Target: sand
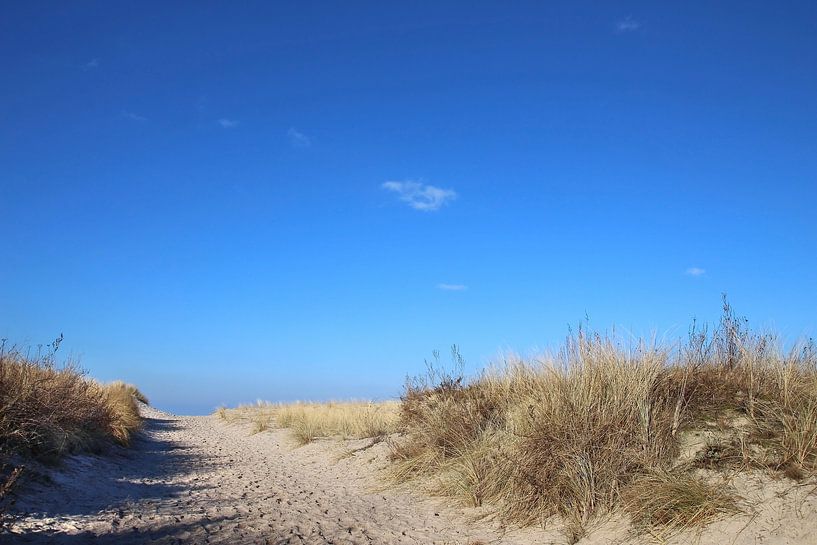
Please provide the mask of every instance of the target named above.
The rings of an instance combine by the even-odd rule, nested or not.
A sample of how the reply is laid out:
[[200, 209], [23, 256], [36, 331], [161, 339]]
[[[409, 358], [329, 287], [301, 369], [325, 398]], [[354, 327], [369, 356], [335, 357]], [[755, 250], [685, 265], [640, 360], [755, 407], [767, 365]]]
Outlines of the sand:
[[[475, 520], [482, 512], [452, 504], [450, 500], [430, 498], [411, 488], [384, 488], [381, 471], [387, 465], [387, 446], [381, 443], [366, 449], [368, 442], [322, 440], [297, 448], [285, 429], [249, 435], [247, 427], [227, 424], [212, 416], [175, 416], [144, 406], [145, 428], [130, 449], [117, 449], [102, 456], [71, 456], [59, 468], [41, 469], [43, 476], [23, 485], [15, 509], [18, 518], [5, 534], [0, 534], [0, 543], [201, 544], [445, 544], [449, 545], [566, 543], [558, 527], [518, 529], [502, 527], [497, 521]], [[675, 536], [670, 543], [733, 544], [739, 545], [772, 544], [804, 545], [817, 543], [817, 494], [813, 483], [800, 484], [747, 475], [734, 483], [746, 500], [746, 514], [715, 523], [699, 535]], [[644, 537], [634, 537], [623, 520], [600, 521], [580, 544], [653, 543]]]

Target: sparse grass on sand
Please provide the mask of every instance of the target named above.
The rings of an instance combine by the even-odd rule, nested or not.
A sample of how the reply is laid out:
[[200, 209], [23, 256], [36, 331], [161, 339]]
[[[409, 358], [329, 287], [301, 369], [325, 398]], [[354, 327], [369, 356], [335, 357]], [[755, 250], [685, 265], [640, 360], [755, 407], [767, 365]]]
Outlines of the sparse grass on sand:
[[634, 529], [660, 535], [701, 526], [739, 509], [739, 499], [722, 478], [722, 471], [759, 468], [797, 479], [813, 476], [817, 468], [817, 354], [812, 343], [784, 353], [773, 336], [752, 334], [724, 301], [724, 317], [713, 333], [693, 327], [688, 341], [671, 348], [644, 341], [624, 344], [611, 337], [577, 331], [557, 354], [529, 361], [513, 357], [472, 380], [465, 380], [460, 371], [442, 372], [432, 365], [428, 377], [408, 382], [400, 409], [401, 436], [393, 443], [393, 479], [398, 482], [417, 481], [435, 493], [458, 498], [466, 505], [487, 505], [506, 521], [534, 525], [555, 517], [562, 520], [565, 533], [571, 543], [581, 539], [593, 519], [621, 508], [631, 516]]
[[128, 446], [133, 433], [142, 425], [136, 401], [147, 402], [146, 398], [133, 386], [120, 382], [104, 385], [87, 378], [82, 371], [70, 364], [58, 368], [54, 361], [54, 353], [59, 344], [58, 339], [46, 356], [28, 357], [17, 350], [0, 347], [0, 500], [20, 473], [19, 468], [13, 466], [11, 459], [16, 456], [18, 460], [34, 459], [47, 462], [55, 461], [64, 454], [83, 451], [97, 451], [113, 441]]
[[397, 431], [399, 416], [399, 401], [372, 402], [356, 401], [317, 403], [301, 402], [288, 404], [260, 402], [250, 405], [243, 405], [233, 409], [221, 408], [215, 413], [225, 421], [249, 423], [252, 427], [252, 433], [257, 433], [273, 428], [288, 428], [299, 444], [305, 444], [322, 437], [361, 438], [381, 438]]

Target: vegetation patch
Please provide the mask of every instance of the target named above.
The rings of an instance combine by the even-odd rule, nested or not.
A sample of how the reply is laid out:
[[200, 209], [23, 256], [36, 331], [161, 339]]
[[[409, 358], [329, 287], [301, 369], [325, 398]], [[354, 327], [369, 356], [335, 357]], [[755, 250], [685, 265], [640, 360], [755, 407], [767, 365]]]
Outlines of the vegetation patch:
[[13, 348], [8, 349], [3, 342], [0, 352], [0, 502], [9, 491], [22, 472], [22, 463], [31, 459], [43, 462], [54, 462], [66, 454], [78, 452], [97, 452], [113, 442], [128, 446], [134, 433], [142, 425], [136, 400], [147, 402], [146, 398], [133, 386], [120, 382], [104, 385], [86, 377], [82, 371], [72, 364], [57, 366], [54, 357], [62, 337], [51, 344], [46, 354], [33, 357]]
[[[457, 498], [466, 505], [488, 505], [505, 520], [521, 524], [540, 524], [552, 518], [561, 519], [570, 542], [581, 538], [592, 519], [621, 508], [631, 515], [635, 528], [653, 533], [672, 528], [704, 526], [719, 516], [735, 512], [738, 504], [730, 488], [720, 484], [719, 471], [763, 468], [797, 480], [812, 476], [817, 468], [817, 359], [812, 342], [784, 352], [774, 336], [752, 334], [724, 300], [724, 316], [712, 332], [693, 325], [688, 340], [668, 348], [645, 340], [623, 343], [611, 335], [591, 334], [580, 328], [557, 353], [528, 361], [512, 357], [470, 381], [462, 375], [462, 359], [454, 346], [452, 371], [440, 371], [438, 356], [429, 365], [429, 375], [408, 382], [400, 404], [400, 437], [392, 445], [393, 477], [396, 482], [416, 481], [435, 493]], [[690, 436], [707, 438], [689, 452]]]
[[631, 517], [636, 529], [664, 538], [670, 534], [703, 526], [721, 517], [739, 512], [737, 501], [734, 491], [724, 483], [714, 479], [706, 479], [688, 472], [659, 470], [640, 477], [632, 482], [624, 491], [622, 499], [624, 508]]
[[372, 402], [359, 401], [316, 403], [301, 402], [289, 404], [260, 402], [231, 409], [221, 408], [216, 411], [217, 416], [226, 422], [240, 422], [250, 424], [252, 434], [275, 428], [289, 428], [293, 437], [299, 444], [305, 444], [322, 437], [361, 438], [382, 438], [397, 431], [399, 403], [394, 401]]

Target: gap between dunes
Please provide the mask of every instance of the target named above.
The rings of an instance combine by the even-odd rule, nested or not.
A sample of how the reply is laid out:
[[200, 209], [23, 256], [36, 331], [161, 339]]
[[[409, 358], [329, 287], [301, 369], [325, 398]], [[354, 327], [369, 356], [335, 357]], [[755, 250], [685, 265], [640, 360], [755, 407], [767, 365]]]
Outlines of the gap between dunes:
[[[16, 505], [17, 519], [9, 533], [0, 534], [1, 543], [96, 544], [370, 544], [434, 544], [461, 545], [566, 543], [556, 524], [549, 528], [505, 529], [497, 521], [475, 520], [480, 511], [445, 505], [445, 500], [429, 498], [406, 487], [384, 489], [377, 472], [387, 464], [387, 447], [383, 442], [367, 449], [368, 441], [318, 441], [296, 449], [286, 429], [248, 435], [247, 427], [227, 424], [212, 416], [176, 416], [142, 405], [145, 426], [131, 449], [116, 449], [109, 456], [71, 456], [57, 469], [44, 470], [41, 476], [29, 479]], [[740, 492], [756, 506], [744, 515], [717, 522], [693, 538], [702, 545], [718, 543], [784, 543], [794, 545], [813, 543], [814, 525], [808, 514], [817, 511], [817, 499], [810, 489], [750, 479], [740, 484]], [[601, 522], [581, 543], [603, 544], [645, 542], [629, 533], [626, 521], [614, 519]], [[685, 543], [690, 536], [679, 536], [671, 542]]]
[[363, 447], [368, 441], [337, 443], [323, 440], [297, 449], [285, 430], [249, 435], [246, 427], [227, 424], [212, 416], [175, 416], [142, 405], [145, 427], [131, 449], [117, 449], [111, 456], [73, 456], [57, 471], [49, 471], [49, 478], [28, 484], [15, 509], [23, 516], [12, 527], [13, 534], [0, 537], [22, 543], [154, 543], [295, 544], [436, 543], [471, 545], [486, 543], [548, 543], [540, 531], [524, 530], [503, 533], [496, 524], [472, 521], [436, 500], [424, 498], [405, 489], [382, 489], [374, 469], [386, 463], [384, 443], [343, 457], [344, 447]]

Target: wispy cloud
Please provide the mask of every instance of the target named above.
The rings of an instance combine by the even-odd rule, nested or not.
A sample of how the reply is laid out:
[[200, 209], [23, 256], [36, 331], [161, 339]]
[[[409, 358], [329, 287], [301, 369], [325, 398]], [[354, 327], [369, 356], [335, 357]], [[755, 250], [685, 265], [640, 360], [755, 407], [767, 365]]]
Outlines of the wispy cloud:
[[386, 181], [381, 187], [398, 195], [401, 201], [405, 202], [414, 209], [424, 211], [435, 211], [440, 209], [444, 205], [457, 198], [457, 193], [450, 189], [443, 189], [430, 185], [415, 181]]
[[467, 286], [460, 284], [455, 284], [441, 283], [437, 285], [438, 289], [445, 291], [464, 291], [468, 289]]
[[142, 123], [147, 121], [147, 118], [145, 117], [129, 111], [123, 111], [121, 115], [125, 118], [132, 121]]
[[100, 63], [98, 58], [94, 58], [89, 61], [83, 65], [83, 69], [86, 70], [90, 70], [98, 68]]
[[620, 20], [616, 23], [616, 32], [621, 33], [633, 32], [639, 30], [642, 26], [640, 22], [634, 19], [630, 15], [625, 18]]
[[706, 270], [702, 268], [696, 267], [691, 267], [687, 269], [686, 268], [685, 274], [689, 276], [695, 277], [699, 277], [704, 275], [706, 274]]
[[239, 125], [239, 121], [226, 118], [220, 118], [217, 122], [222, 128], [227, 129], [235, 128]]
[[290, 128], [287, 132], [287, 137], [289, 141], [291, 146], [295, 148], [306, 148], [312, 146], [312, 141], [310, 137], [294, 128]]

